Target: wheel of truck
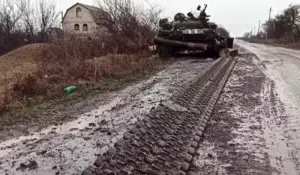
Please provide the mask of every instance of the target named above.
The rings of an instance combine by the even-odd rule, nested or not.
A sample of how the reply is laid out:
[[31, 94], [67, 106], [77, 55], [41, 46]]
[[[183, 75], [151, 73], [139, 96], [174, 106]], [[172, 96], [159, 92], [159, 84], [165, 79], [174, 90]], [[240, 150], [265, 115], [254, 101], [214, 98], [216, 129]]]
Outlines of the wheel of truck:
[[160, 58], [165, 59], [169, 59], [173, 56], [173, 52], [172, 48], [163, 46], [157, 46], [158, 54]]

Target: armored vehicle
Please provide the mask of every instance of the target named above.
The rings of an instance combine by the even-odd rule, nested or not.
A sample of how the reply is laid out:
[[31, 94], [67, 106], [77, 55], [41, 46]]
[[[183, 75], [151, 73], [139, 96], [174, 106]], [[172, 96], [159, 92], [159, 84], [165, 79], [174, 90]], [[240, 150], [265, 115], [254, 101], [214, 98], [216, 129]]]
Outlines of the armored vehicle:
[[178, 13], [174, 16], [174, 20], [170, 22], [167, 18], [161, 19], [159, 22], [159, 26], [160, 28], [154, 40], [159, 56], [164, 58], [176, 55], [181, 52], [195, 52], [204, 53], [204, 55], [216, 59], [220, 57], [220, 53], [222, 50], [232, 48], [234, 39], [230, 37], [226, 37], [217, 32], [217, 26], [214, 22], [209, 22], [210, 15], [206, 14], [207, 5], [205, 3], [203, 11], [199, 5], [196, 10], [200, 11], [198, 18], [197, 16], [196, 18], [192, 12], [187, 13], [187, 16], [182, 13]]

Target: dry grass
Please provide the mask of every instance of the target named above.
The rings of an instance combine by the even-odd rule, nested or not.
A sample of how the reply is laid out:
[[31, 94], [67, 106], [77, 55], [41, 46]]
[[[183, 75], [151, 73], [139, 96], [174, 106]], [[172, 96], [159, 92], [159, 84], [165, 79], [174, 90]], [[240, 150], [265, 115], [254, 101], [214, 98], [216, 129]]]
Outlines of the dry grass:
[[156, 57], [155, 56], [143, 55], [136, 55], [132, 54], [130, 55], [124, 54], [121, 54], [117, 55], [109, 55], [96, 58], [87, 61], [91, 64], [95, 66], [98, 68], [98, 71], [101, 71], [102, 76], [109, 77], [120, 77], [128, 75], [134, 73], [142, 71], [146, 71], [154, 67], [155, 65], [160, 64], [160, 60]]
[[41, 56], [42, 53], [44, 48], [48, 46], [48, 44], [44, 44], [40, 43], [38, 44], [29, 44], [14, 50], [0, 57], [0, 72], [2, 73], [11, 69], [12, 68], [21, 67], [25, 64], [23, 63], [28, 63], [30, 64], [36, 61], [37, 58]]
[[282, 39], [268, 39], [268, 40], [256, 38], [249, 38], [251, 39], [246, 39], [247, 41], [255, 43], [268, 44], [289, 44], [290, 42], [286, 40]]
[[282, 44], [272, 44], [275, 46], [283, 47], [293, 49], [300, 50], [300, 42], [296, 42], [298, 43], [294, 43]]
[[42, 55], [43, 51], [47, 45], [48, 44], [30, 44], [17, 49], [4, 55], [0, 57], [0, 74], [4, 75], [5, 73], [9, 76], [16, 73], [25, 74], [28, 72], [35, 71], [37, 68], [36, 60]]
[[[98, 4], [107, 13], [98, 15], [107, 19], [100, 25], [108, 31], [107, 32], [100, 30], [96, 38], [88, 41], [79, 39], [77, 36], [66, 32], [58, 37], [51, 37], [48, 44], [37, 44], [24, 46], [0, 58], [0, 95], [0, 111], [9, 107], [25, 107], [30, 104], [35, 104], [65, 95], [63, 91], [64, 87], [72, 85], [78, 86], [80, 90], [100, 83], [108, 77], [121, 77], [146, 71], [159, 64], [159, 59], [155, 58], [144, 52], [153, 42], [153, 38], [156, 32], [161, 10], [150, 4], [148, 8], [139, 8], [135, 2], [130, 0], [122, 2], [111, 0]], [[16, 36], [19, 40], [9, 49], [14, 48], [23, 43], [27, 33], [16, 26], [20, 36]], [[39, 35], [32, 38], [34, 40], [39, 38], [43, 41], [45, 41], [44, 35]], [[50, 9], [49, 13], [53, 12]]]
[[94, 58], [93, 53], [95, 49], [92, 45], [85, 43], [87, 41], [65, 39], [61, 39], [50, 44], [42, 45], [38, 44], [25, 46], [10, 53], [4, 56], [2, 62], [0, 62], [2, 69], [2, 75], [7, 75], [2, 77], [0, 86], [1, 98], [0, 109], [6, 109], [10, 107], [25, 107], [31, 104], [36, 104], [45, 101], [61, 97], [65, 95], [63, 91], [64, 87], [74, 85], [81, 89], [85, 89], [97, 84], [98, 85], [107, 78], [121, 78], [125, 76], [136, 74], [151, 70], [155, 66], [160, 65], [161, 61], [156, 57], [147, 52], [135, 54], [110, 54], [103, 56]]
[[276, 46], [288, 48], [300, 50], [300, 42], [298, 41], [299, 42], [294, 42], [294, 43], [284, 39], [270, 39], [266, 41], [265, 39], [252, 38], [250, 39], [244, 39], [247, 41], [253, 43], [267, 44], [268, 45]]
[[13, 85], [23, 77], [29, 74], [36, 72], [37, 68], [37, 64], [36, 60], [40, 57], [48, 45], [46, 44], [31, 44], [19, 48], [0, 57], [0, 110], [7, 105], [8, 101], [11, 101], [11, 98], [9, 94], [8, 96], [8, 92], [12, 89]]

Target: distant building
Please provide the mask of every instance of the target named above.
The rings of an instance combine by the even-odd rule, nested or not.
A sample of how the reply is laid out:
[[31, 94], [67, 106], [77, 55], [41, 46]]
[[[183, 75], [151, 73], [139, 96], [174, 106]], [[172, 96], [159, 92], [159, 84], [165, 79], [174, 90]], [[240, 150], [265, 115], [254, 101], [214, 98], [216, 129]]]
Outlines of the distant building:
[[99, 24], [101, 23], [100, 16], [100, 9], [96, 7], [80, 3], [76, 3], [76, 4], [67, 9], [62, 21], [62, 26], [64, 31], [74, 33], [84, 37], [95, 37], [98, 32], [101, 32], [101, 28]]

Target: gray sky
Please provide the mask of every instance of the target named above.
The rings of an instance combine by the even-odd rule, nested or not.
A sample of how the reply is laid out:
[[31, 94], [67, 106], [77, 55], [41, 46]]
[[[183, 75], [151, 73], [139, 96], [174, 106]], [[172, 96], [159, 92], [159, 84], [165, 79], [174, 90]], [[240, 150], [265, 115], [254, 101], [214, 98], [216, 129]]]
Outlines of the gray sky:
[[[258, 24], [258, 20], [264, 21], [268, 19], [269, 9], [272, 5], [273, 10], [272, 12], [273, 16], [280, 12], [290, 4], [299, 3], [300, 5], [300, 0], [184, 0], [171, 0], [167, 1], [159, 0], [148, 0], [153, 3], [161, 6], [164, 10], [164, 15], [166, 16], [173, 17], [175, 13], [180, 12], [186, 13], [192, 10], [194, 11], [198, 5], [208, 4], [207, 13], [212, 16], [211, 21], [222, 25], [230, 31], [231, 35], [236, 36], [242, 35], [246, 32], [250, 31], [255, 25], [257, 32]], [[92, 5], [96, 5], [95, 0], [56, 0], [58, 9], [64, 11], [69, 7], [78, 2]], [[143, 2], [143, 0], [135, 0], [138, 2]]]

